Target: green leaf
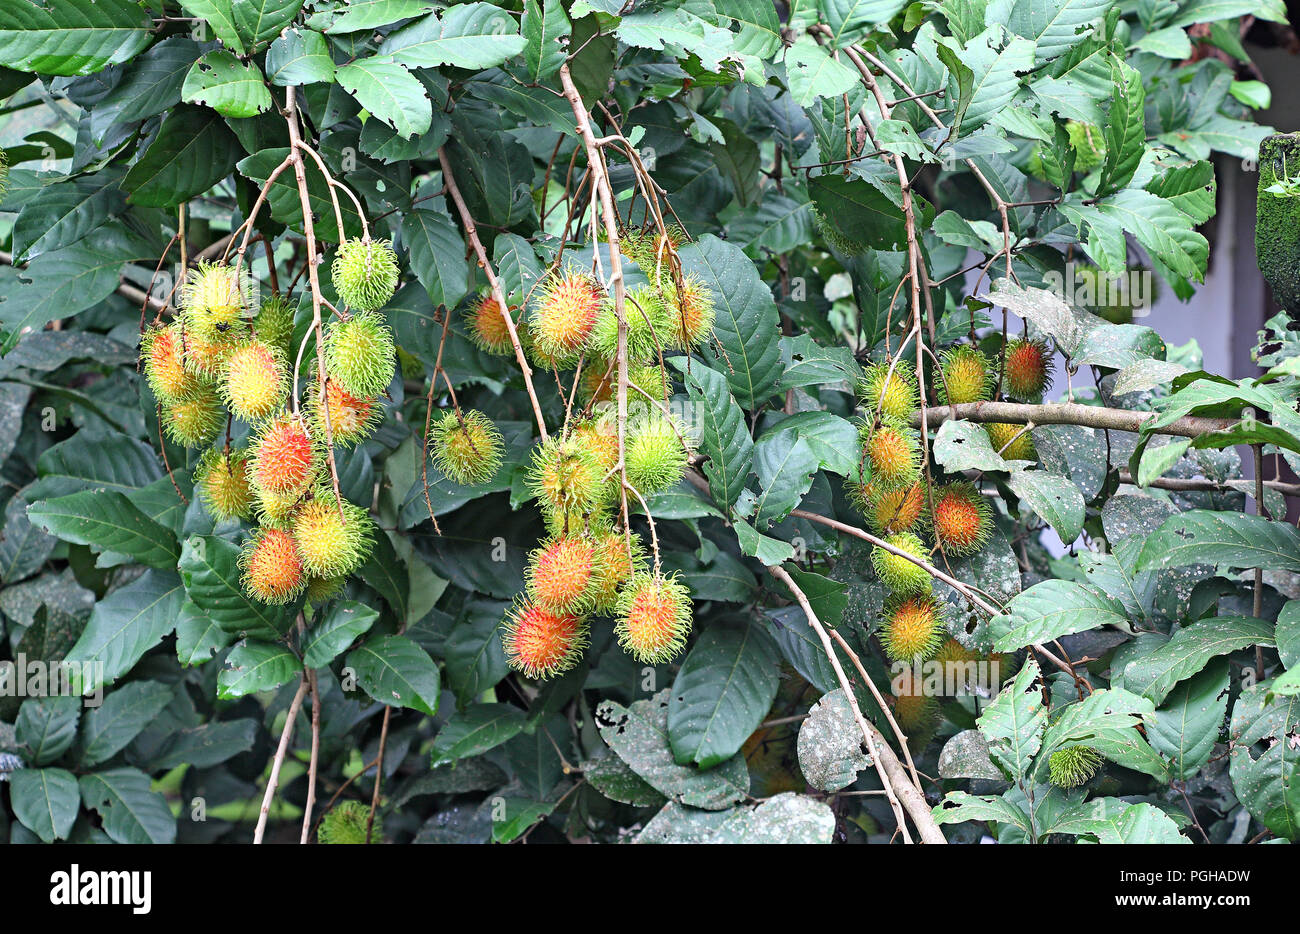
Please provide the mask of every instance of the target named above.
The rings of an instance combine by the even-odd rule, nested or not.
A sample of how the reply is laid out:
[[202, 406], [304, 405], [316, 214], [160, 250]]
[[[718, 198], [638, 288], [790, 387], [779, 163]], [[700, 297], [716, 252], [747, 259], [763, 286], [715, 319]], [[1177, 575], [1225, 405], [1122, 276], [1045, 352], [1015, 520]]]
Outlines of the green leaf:
[[562, 5], [558, 0], [548, 0], [544, 5], [538, 0], [526, 0], [521, 25], [521, 32], [527, 43], [524, 52], [527, 80], [531, 83], [542, 82], [556, 73], [566, 57], [559, 41], [571, 35], [571, 25]]
[[1033, 67], [1035, 56], [1035, 42], [1021, 37], [1012, 37], [1004, 43], [1005, 33], [1001, 26], [993, 26], [971, 39], [964, 49], [958, 49], [962, 61], [971, 69], [973, 76], [971, 100], [965, 112], [961, 127], [967, 134], [985, 124], [1012, 101], [1020, 87], [1020, 75]]
[[665, 800], [663, 796], [634, 772], [617, 755], [610, 753], [581, 764], [584, 779], [609, 800], [641, 807], [648, 806], [661, 806]]
[[1273, 695], [1267, 684], [1256, 684], [1244, 689], [1234, 705], [1230, 729], [1229, 771], [1236, 796], [1252, 815], [1273, 832], [1289, 840], [1295, 840], [1300, 834], [1300, 747], [1292, 739], [1300, 729], [1300, 697]]
[[233, 0], [230, 4], [235, 27], [248, 51], [255, 50], [277, 35], [292, 22], [303, 6], [303, 0]]
[[84, 692], [92, 691], [102, 684], [114, 681], [128, 671], [175, 627], [184, 594], [179, 576], [169, 571], [151, 570], [130, 583], [113, 591], [96, 604], [85, 630], [65, 659], [70, 662], [101, 662], [103, 671], [81, 687]]
[[28, 514], [35, 525], [65, 540], [89, 546], [96, 552], [102, 552], [99, 567], [122, 563], [122, 555], [156, 568], [175, 567], [180, 556], [180, 548], [173, 533], [149, 518], [137, 508], [119, 491], [87, 491], [36, 503], [29, 507]]
[[243, 63], [230, 52], [219, 49], [207, 53], [195, 63], [187, 75], [182, 88], [182, 99], [187, 102], [208, 105], [224, 116], [236, 118], [251, 117], [272, 107], [272, 99], [259, 70], [254, 63]]
[[124, 179], [122, 185], [132, 204], [151, 207], [174, 207], [207, 191], [233, 171], [237, 161], [237, 139], [219, 115], [200, 108], [183, 107], [174, 109], [163, 123], [157, 135]]
[[701, 468], [710, 485], [709, 494], [724, 512], [735, 502], [744, 488], [753, 460], [753, 443], [742, 411], [731, 394], [725, 377], [720, 373], [686, 357], [674, 357], [669, 360], [682, 373], [687, 392], [699, 416], [700, 434], [699, 438], [700, 450], [709, 458]]
[[165, 709], [175, 696], [175, 687], [158, 682], [146, 681], [127, 684], [109, 693], [102, 705], [89, 711], [82, 725], [80, 763], [85, 766], [95, 766], [108, 760], [125, 747]]
[[[301, 202], [293, 171], [287, 169], [277, 177], [267, 194], [273, 218], [299, 231], [302, 224]], [[262, 186], [289, 153], [287, 146], [262, 150], [240, 161], [237, 166], [241, 174]], [[314, 217], [332, 219], [334, 215], [328, 184], [312, 159], [305, 159], [305, 169], [308, 185], [308, 200]], [[360, 237], [362, 230], [360, 217], [349, 198], [340, 198], [340, 204], [345, 236]], [[316, 224], [316, 237], [332, 242], [337, 239], [337, 224], [331, 221]]]
[[781, 26], [774, 6], [764, 0], [715, 0], [714, 7], [721, 16], [731, 19], [739, 28], [739, 32], [732, 38], [733, 48], [737, 54], [769, 58], [782, 47]]
[[338, 67], [335, 76], [336, 81], [356, 99], [372, 116], [388, 125], [402, 138], [408, 139], [429, 131], [432, 119], [432, 105], [424, 85], [401, 65], [371, 57]]
[[[321, 33], [307, 29], [291, 28], [272, 42], [266, 54], [265, 66], [266, 74], [273, 85], [283, 87], [330, 82], [334, 80], [335, 66], [330, 53], [328, 42]], [[341, 19], [346, 19], [350, 13], [345, 13]]]
[[1004, 688], [985, 709], [978, 721], [978, 729], [987, 741], [990, 758], [1010, 780], [1018, 780], [1027, 774], [1033, 758], [1038, 752], [1047, 723], [1047, 708], [1043, 703], [1041, 691], [1037, 683], [1040, 673], [1036, 662], [1031, 657], [1018, 671], [1012, 684]]
[[761, 490], [758, 498], [754, 524], [759, 529], [766, 529], [772, 522], [784, 519], [800, 502], [811, 486], [813, 477], [820, 465], [820, 459], [808, 442], [789, 433], [778, 433], [772, 436], [766, 435], [754, 444], [753, 465]]
[[1281, 23], [1287, 22], [1285, 4], [1280, 0], [1265, 0], [1261, 3], [1250, 2], [1250, 0], [1189, 0], [1167, 25], [1172, 26], [1186, 26], [1198, 23], [1207, 23], [1250, 15], [1256, 18]]
[[834, 48], [844, 48], [857, 42], [869, 32], [873, 26], [888, 23], [906, 4], [906, 0], [820, 0], [819, 6], [821, 14], [831, 31], [828, 42]]
[[15, 259], [22, 261], [32, 260], [41, 254], [71, 246], [124, 210], [125, 197], [115, 181], [106, 183], [104, 177], [85, 177], [48, 185], [24, 205], [14, 222], [13, 241]]
[[0, 12], [0, 66], [49, 75], [85, 75], [128, 60], [147, 46], [151, 38], [152, 23], [148, 12], [133, 0], [61, 0], [43, 3], [32, 0], [7, 0]]
[[1008, 15], [1007, 26], [1011, 31], [1036, 43], [1036, 60], [1040, 63], [1055, 59], [1081, 40], [1081, 34], [1090, 26], [1101, 19], [1112, 6], [1112, 0], [1016, 0]]
[[906, 246], [906, 227], [902, 209], [875, 186], [859, 178], [846, 178], [837, 172], [813, 177], [808, 184], [809, 193], [821, 214], [844, 236], [850, 240], [880, 250], [897, 250]]
[[1121, 603], [1112, 597], [1088, 586], [1070, 580], [1050, 579], [1034, 585], [1013, 598], [1007, 605], [1007, 613], [993, 618], [989, 623], [996, 651], [1013, 651], [1035, 643], [1047, 642], [1062, 636], [1107, 625], [1127, 626], [1128, 617]]
[[1300, 600], [1290, 600], [1282, 608], [1278, 615], [1276, 631], [1276, 641], [1279, 655], [1285, 667], [1289, 669], [1300, 665]]
[[1229, 666], [1226, 659], [1216, 659], [1198, 673], [1176, 685], [1146, 723], [1146, 736], [1153, 748], [1170, 761], [1170, 778], [1183, 781], [1193, 778], [1209, 760], [1224, 724], [1229, 696]]
[[370, 638], [347, 656], [346, 666], [355, 671], [358, 684], [376, 701], [391, 706], [412, 708], [430, 716], [436, 714], [439, 702], [440, 680], [437, 666], [424, 650], [409, 638], [396, 635]]
[[1076, 540], [1082, 531], [1086, 512], [1084, 498], [1077, 485], [1067, 477], [1041, 470], [1018, 470], [1011, 473], [1009, 485], [1013, 492], [1039, 516], [1050, 524], [1062, 541], [1068, 545]]
[[800, 724], [797, 745], [799, 770], [810, 785], [823, 791], [834, 792], [846, 788], [855, 781], [859, 772], [872, 764], [863, 750], [863, 736], [843, 689], [837, 689], [824, 695], [810, 709], [807, 718]]
[[475, 600], [466, 604], [462, 616], [450, 630], [443, 653], [448, 684], [456, 694], [458, 703], [466, 706], [476, 697], [491, 689], [508, 675], [509, 670], [501, 640], [507, 604], [495, 601]]
[[622, 15], [614, 31], [618, 39], [631, 46], [656, 50], [667, 50], [679, 59], [697, 55], [702, 68], [716, 73], [721, 67], [721, 60], [731, 52], [731, 34], [685, 7], [666, 7], [659, 9], [637, 7], [631, 12]]
[[1300, 571], [1300, 532], [1288, 524], [1242, 513], [1190, 510], [1170, 517], [1148, 538], [1138, 559], [1138, 569], [1167, 568], [1198, 564], [1212, 564], [1241, 568], [1257, 568]]
[[168, 844], [176, 842], [176, 821], [162, 795], [152, 791], [149, 776], [134, 768], [117, 768], [80, 777], [79, 786], [82, 799], [86, 807], [100, 814], [104, 831], [114, 842], [126, 844]]
[[977, 796], [961, 791], [947, 793], [941, 803], [932, 808], [932, 814], [937, 824], [983, 821], [1014, 826], [1029, 834], [1031, 826], [1029, 818], [1019, 806], [1003, 797], [995, 796]]
[[947, 420], [939, 428], [933, 446], [933, 457], [950, 474], [972, 469], [985, 472], [1004, 471], [1031, 466], [1031, 462], [1022, 460], [1004, 460], [993, 448], [988, 435], [981, 425], [965, 420]]
[[406, 248], [410, 267], [423, 286], [434, 304], [452, 308], [466, 295], [469, 268], [465, 255], [465, 244], [459, 232], [445, 212], [421, 207], [408, 211], [402, 221], [402, 243]]
[[[226, 47], [236, 54], [242, 56], [247, 53], [234, 19], [232, 5], [233, 0], [179, 0], [181, 7], [192, 16], [198, 18], [205, 25], [212, 28], [214, 34]], [[201, 37], [206, 40], [205, 34]]]
[[163, 472], [157, 456], [149, 445], [120, 433], [84, 431], [45, 450], [37, 462], [38, 480], [28, 488], [28, 496], [34, 500], [51, 499], [94, 488], [117, 490], [129, 494], [162, 478]]
[[[1090, 253], [1108, 273], [1122, 272], [1125, 236], [1132, 235], [1142, 246], [1179, 276], [1203, 282], [1208, 253], [1208, 241], [1194, 229], [1191, 219], [1169, 202], [1145, 190], [1127, 188], [1090, 205], [1083, 203], [1082, 197], [1074, 193], [1061, 204], [1060, 210], [1081, 232], [1086, 230]], [[1109, 257], [1116, 259], [1108, 265], [1102, 261]]]
[[302, 665], [297, 656], [282, 645], [269, 643], [244, 641], [236, 645], [226, 658], [226, 666], [218, 674], [217, 697], [228, 700], [259, 692], [272, 690], [288, 682], [302, 671]]
[[811, 107], [819, 98], [834, 97], [846, 93], [860, 80], [857, 72], [845, 64], [832, 58], [810, 36], [799, 36], [786, 52], [785, 61], [787, 81], [793, 101], [800, 107]]
[[453, 6], [443, 12], [441, 18], [436, 14], [430, 14], [390, 34], [380, 45], [378, 54], [410, 67], [429, 68], [446, 65], [469, 69], [484, 69], [499, 65], [523, 51], [526, 43], [514, 21], [506, 12], [490, 3], [473, 2]]
[[75, 821], [80, 805], [77, 780], [73, 774], [61, 768], [44, 769], [21, 769], [8, 773], [10, 788], [10, 802], [15, 817], [26, 827], [47, 843], [67, 838]]
[[676, 763], [708, 769], [728, 759], [737, 752], [769, 712], [779, 683], [779, 654], [769, 635], [757, 626], [742, 623], [735, 625], [717, 619], [701, 634], [682, 663], [671, 690], [668, 713], [668, 732]]
[[1089, 803], [1101, 812], [1101, 816], [1090, 820], [1074, 820], [1070, 831], [1077, 834], [1087, 833], [1096, 836], [1100, 844], [1190, 844], [1191, 840], [1180, 834], [1177, 825], [1166, 812], [1152, 804], [1145, 802], [1129, 805], [1114, 815], [1107, 814], [1100, 799]]
[[264, 604], [246, 595], [241, 583], [241, 574], [238, 564], [240, 549], [231, 542], [216, 536], [191, 536], [183, 543], [179, 569], [193, 610], [189, 611], [216, 622], [224, 632], [240, 638], [246, 637], [274, 641], [288, 633], [297, 614], [293, 606], [273, 606]]
[[369, 30], [421, 15], [430, 11], [435, 5], [425, 0], [351, 0], [339, 16], [336, 10], [331, 13], [332, 19], [325, 31], [332, 35]]
[[1154, 706], [1151, 701], [1119, 688], [1094, 690], [1085, 698], [1054, 713], [1054, 718], [1044, 735], [1041, 749], [1035, 763], [1035, 776], [1042, 782], [1048, 777], [1051, 754], [1064, 747], [1081, 744], [1090, 746], [1108, 759], [1125, 767], [1146, 773], [1162, 781], [1168, 781], [1168, 766], [1148, 744], [1138, 729], [1153, 712]]
[[1264, 620], [1240, 617], [1216, 617], [1195, 622], [1175, 631], [1170, 639], [1152, 652], [1131, 661], [1124, 667], [1124, 684], [1126, 689], [1143, 695], [1158, 703], [1164, 700], [1176, 684], [1200, 672], [1212, 658], [1256, 645], [1274, 645], [1274, 625]]
[[322, 618], [305, 635], [302, 648], [304, 666], [308, 668], [319, 668], [328, 664], [361, 635], [369, 630], [378, 618], [378, 610], [353, 601], [342, 600], [333, 602]]
[[457, 712], [442, 727], [433, 741], [431, 767], [475, 756], [495, 748], [521, 732], [526, 722], [525, 712], [511, 705], [498, 703], [481, 703]]
[[[28, 760], [38, 766], [46, 765], [60, 758], [71, 746], [75, 739], [82, 706], [82, 699], [74, 695], [55, 695], [49, 696], [32, 696], [22, 703], [14, 728], [16, 742], [26, 750]], [[9, 669], [8, 678], [18, 678], [17, 669]], [[49, 689], [57, 688], [57, 684]]]
[[1145, 97], [1142, 75], [1135, 69], [1123, 65], [1115, 69], [1115, 86], [1108, 118], [1103, 128], [1106, 150], [1095, 197], [1103, 197], [1126, 187], [1132, 179], [1146, 150]]

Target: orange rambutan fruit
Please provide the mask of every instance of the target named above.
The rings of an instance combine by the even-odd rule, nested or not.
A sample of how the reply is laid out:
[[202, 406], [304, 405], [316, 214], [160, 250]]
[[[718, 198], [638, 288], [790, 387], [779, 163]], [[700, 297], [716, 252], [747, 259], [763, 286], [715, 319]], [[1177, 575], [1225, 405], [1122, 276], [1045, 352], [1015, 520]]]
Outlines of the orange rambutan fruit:
[[661, 573], [638, 572], [634, 574], [622, 588], [615, 610], [615, 630], [622, 648], [640, 662], [651, 664], [666, 662], [679, 653], [685, 644], [692, 623], [692, 603], [687, 587], [678, 581], [675, 575], [666, 576]]
[[890, 658], [896, 661], [922, 661], [933, 655], [940, 645], [945, 631], [941, 607], [931, 594], [917, 594], [912, 596], [891, 598], [886, 604], [884, 626], [881, 633], [881, 640]]
[[562, 275], [552, 275], [545, 284], [530, 316], [530, 331], [538, 350], [547, 356], [560, 357], [575, 353], [582, 349], [591, 333], [604, 300], [603, 291], [592, 277], [583, 273], [570, 271]]
[[[383, 416], [383, 407], [378, 398], [357, 396], [349, 392], [336, 381], [327, 377], [323, 404], [318, 384], [313, 388], [312, 401], [312, 426], [317, 436], [323, 438], [332, 433], [334, 444], [345, 447], [354, 446], [367, 438]], [[328, 429], [327, 433], [326, 416], [328, 416]]]
[[209, 379], [216, 380], [222, 376], [227, 359], [242, 342], [242, 338], [221, 336], [215, 339], [207, 339], [195, 332], [186, 330], [183, 334], [184, 354], [184, 365], [190, 373]]
[[503, 356], [512, 356], [514, 352], [509, 330], [500, 310], [500, 306], [491, 293], [480, 296], [472, 303], [466, 315], [469, 339], [478, 347], [488, 354]]
[[1008, 395], [1021, 401], [1034, 402], [1039, 400], [1051, 381], [1052, 363], [1048, 346], [1043, 340], [1016, 338], [1008, 342], [1005, 349], [1005, 363], [1003, 387]]
[[923, 487], [919, 481], [908, 487], [898, 487], [891, 489], [878, 489], [875, 484], [860, 478], [846, 484], [846, 493], [852, 504], [867, 518], [869, 526], [877, 533], [889, 535], [913, 529], [922, 514], [925, 500]]
[[957, 556], [968, 554], [978, 550], [988, 538], [991, 531], [991, 510], [973, 483], [959, 482], [940, 487], [933, 492], [932, 506], [929, 518], [935, 539], [946, 554]]
[[900, 419], [885, 418], [879, 424], [863, 426], [862, 435], [864, 459], [869, 464], [871, 481], [880, 490], [912, 485], [917, 480], [919, 453], [918, 434]]
[[254, 457], [251, 472], [252, 483], [259, 491], [275, 495], [281, 495], [304, 490], [312, 479], [315, 471], [315, 446], [301, 418], [282, 414], [265, 425], [253, 445]]
[[224, 377], [221, 384], [224, 401], [236, 417], [248, 422], [257, 422], [270, 416], [282, 405], [288, 390], [287, 372], [284, 360], [277, 351], [261, 340], [249, 340], [233, 350], [224, 362]]
[[146, 379], [156, 398], [162, 402], [175, 402], [193, 389], [194, 379], [184, 368], [184, 346], [178, 326], [174, 324], [165, 327], [153, 326], [147, 330], [141, 340], [141, 358]]
[[594, 583], [592, 611], [603, 613], [610, 611], [617, 605], [620, 587], [636, 573], [644, 571], [646, 560], [640, 538], [635, 534], [625, 535], [618, 531], [607, 531], [596, 534], [597, 563], [600, 571]]
[[909, 734], [921, 733], [934, 725], [939, 713], [938, 701], [932, 696], [926, 694], [923, 681], [910, 670], [905, 671], [893, 681], [894, 701], [894, 716], [900, 727]]
[[586, 625], [584, 619], [576, 615], [546, 610], [526, 601], [517, 601], [507, 615], [502, 641], [508, 665], [531, 679], [546, 679], [573, 668], [578, 662], [586, 645]]
[[716, 305], [711, 291], [696, 275], [686, 275], [679, 289], [670, 279], [666, 291], [666, 302], [672, 323], [672, 327], [668, 338], [670, 345], [685, 351], [704, 344], [712, 333]]
[[301, 593], [306, 583], [302, 560], [292, 536], [280, 529], [261, 528], [246, 541], [239, 560], [244, 588], [252, 596], [263, 603], [272, 604], [289, 603]]
[[535, 604], [550, 611], [562, 613], [582, 613], [587, 611], [593, 602], [595, 586], [604, 571], [601, 565], [602, 553], [595, 538], [587, 536], [570, 534], [553, 537], [532, 552], [526, 574], [526, 584], [528, 595]]

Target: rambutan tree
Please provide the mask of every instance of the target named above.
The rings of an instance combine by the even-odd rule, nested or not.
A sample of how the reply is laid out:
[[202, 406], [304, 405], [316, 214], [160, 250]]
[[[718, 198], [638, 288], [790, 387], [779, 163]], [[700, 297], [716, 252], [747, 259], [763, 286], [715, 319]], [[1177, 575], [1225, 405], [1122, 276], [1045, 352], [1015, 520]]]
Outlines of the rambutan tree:
[[[1196, 343], [1170, 347], [1144, 320], [1157, 291], [1191, 300], [1206, 272], [1218, 173], [1248, 171], [1271, 130], [1251, 118], [1270, 98], [1242, 47], [1243, 17], [1284, 23], [1281, 2], [923, 1], [599, 0], [440, 3], [404, 0], [8, 0], [0, 5], [0, 138], [7, 168], [0, 210], [0, 462], [4, 475], [0, 607], [0, 835], [21, 841], [581, 842], [1219, 842], [1297, 838], [1300, 546], [1280, 469], [1300, 458], [1300, 344], [1281, 315], [1261, 333], [1255, 374], [1206, 373]], [[1294, 304], [1296, 164], [1261, 162], [1261, 235], [1281, 301]]]

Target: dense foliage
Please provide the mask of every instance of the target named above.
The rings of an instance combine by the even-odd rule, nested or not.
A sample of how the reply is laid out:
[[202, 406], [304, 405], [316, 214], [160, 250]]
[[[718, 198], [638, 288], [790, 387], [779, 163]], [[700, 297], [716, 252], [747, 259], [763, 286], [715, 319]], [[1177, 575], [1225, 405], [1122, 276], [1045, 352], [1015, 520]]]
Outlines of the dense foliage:
[[[7, 0], [0, 8], [0, 128], [9, 166], [0, 215], [0, 451], [4, 504], [0, 557], [1, 658], [14, 659], [0, 693], [0, 829], [10, 841], [599, 841], [1245, 842], [1300, 834], [1300, 546], [1280, 486], [1255, 486], [1262, 458], [1300, 464], [1300, 346], [1281, 315], [1260, 338], [1258, 379], [1206, 373], [1196, 343], [1172, 348], [1141, 321], [1158, 289], [1188, 300], [1207, 271], [1217, 152], [1248, 171], [1270, 129], [1251, 120], [1270, 90], [1251, 78], [1239, 18], [1285, 21], [1280, 0], [709, 0], [435, 3], [416, 0]], [[1293, 242], [1294, 172], [1270, 163], [1262, 197]]]

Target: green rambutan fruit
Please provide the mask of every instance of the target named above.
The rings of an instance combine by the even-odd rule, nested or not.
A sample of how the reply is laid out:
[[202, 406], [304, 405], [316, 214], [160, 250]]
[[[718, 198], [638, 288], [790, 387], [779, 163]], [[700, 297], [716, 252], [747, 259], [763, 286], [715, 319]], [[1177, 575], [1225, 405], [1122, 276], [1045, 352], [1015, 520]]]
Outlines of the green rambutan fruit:
[[362, 802], [353, 800], [345, 800], [340, 802], [322, 817], [318, 834], [318, 843], [330, 845], [359, 845], [367, 843], [367, 829], [369, 826], [371, 842], [378, 842], [382, 840], [382, 820], [380, 814], [376, 812], [373, 826], [369, 822], [370, 808]]
[[577, 534], [552, 536], [531, 553], [526, 574], [526, 586], [528, 595], [534, 604], [551, 612], [586, 614], [594, 603], [598, 583], [604, 573], [602, 563], [604, 555], [595, 537]]
[[264, 299], [253, 322], [253, 330], [256, 337], [280, 353], [287, 360], [292, 356], [292, 342], [296, 311], [295, 307], [286, 296], [276, 293]]
[[251, 516], [253, 503], [249, 479], [250, 456], [246, 449], [233, 450], [229, 452], [209, 449], [203, 453], [195, 473], [195, 485], [208, 512], [217, 520], [234, 518], [247, 519]]
[[253, 457], [251, 468], [251, 480], [256, 489], [281, 500], [285, 494], [304, 492], [315, 476], [317, 463], [317, 449], [301, 417], [281, 415], [264, 425], [252, 445]]
[[259, 339], [243, 342], [226, 358], [221, 386], [223, 400], [235, 416], [249, 423], [256, 423], [274, 414], [281, 408], [288, 392], [287, 365], [279, 350]]
[[[629, 361], [641, 361], [658, 360], [660, 351], [670, 348], [674, 326], [673, 316], [660, 293], [654, 287], [643, 285], [629, 291], [626, 296], [625, 311], [627, 322], [627, 352]], [[591, 335], [590, 349], [606, 360], [616, 359], [618, 324], [612, 301], [606, 301], [602, 306]]]
[[325, 439], [331, 435], [335, 445], [343, 447], [355, 446], [369, 437], [378, 423], [382, 421], [384, 412], [383, 406], [379, 399], [356, 396], [350, 393], [334, 380], [327, 377], [325, 394], [323, 400], [317, 383], [313, 383], [310, 394], [311, 426], [317, 438]]
[[444, 475], [460, 486], [473, 486], [488, 482], [499, 470], [503, 461], [504, 444], [499, 430], [489, 417], [477, 410], [468, 410], [459, 415], [454, 411], [445, 412], [432, 427], [430, 433], [430, 451], [433, 462]]
[[990, 439], [992, 448], [1005, 460], [1024, 460], [1035, 461], [1037, 457], [1031, 430], [1026, 429], [1025, 425], [1005, 423], [991, 423], [984, 423], [984, 428]]
[[529, 319], [530, 332], [536, 347], [546, 358], [561, 359], [580, 352], [586, 345], [605, 300], [604, 291], [594, 278], [584, 273], [570, 270], [561, 275], [553, 274], [546, 279], [532, 308]]
[[369, 557], [374, 545], [374, 524], [365, 509], [346, 500], [337, 499], [331, 490], [317, 490], [313, 498], [299, 506], [292, 516], [292, 534], [305, 571], [312, 576], [329, 578], [342, 577], [352, 573]]
[[1027, 402], [1040, 401], [1045, 389], [1050, 385], [1053, 366], [1050, 350], [1044, 340], [1015, 338], [1006, 344], [1003, 389], [1010, 397]]
[[854, 256], [864, 253], [867, 249], [867, 244], [845, 234], [841, 231], [818, 209], [814, 206], [813, 213], [816, 227], [823, 240], [835, 251], [846, 256]]
[[655, 414], [648, 414], [641, 419], [625, 443], [625, 464], [628, 482], [643, 496], [648, 496], [673, 486], [683, 478], [688, 460], [688, 454], [678, 436], [677, 429], [667, 417]]
[[527, 479], [529, 490], [537, 499], [547, 517], [559, 521], [567, 521], [572, 517], [588, 515], [603, 509], [609, 502], [611, 489], [596, 453], [579, 439], [554, 436], [547, 442], [534, 449]]
[[884, 624], [881, 634], [881, 641], [890, 659], [897, 661], [913, 662], [926, 660], [938, 650], [945, 632], [943, 614], [940, 604], [928, 593], [907, 596], [894, 596], [886, 603]]
[[342, 321], [332, 322], [327, 330], [325, 342], [325, 356], [328, 375], [355, 397], [374, 397], [384, 392], [393, 378], [396, 364], [393, 338], [382, 318], [375, 314], [363, 313]]
[[165, 404], [162, 409], [163, 426], [168, 438], [185, 447], [201, 447], [213, 441], [225, 425], [226, 413], [216, 388], [210, 384], [199, 382], [188, 392], [176, 401]]
[[365, 312], [377, 311], [394, 296], [399, 277], [399, 269], [396, 255], [388, 240], [373, 241], [353, 238], [339, 245], [331, 266], [332, 283], [340, 298], [347, 306]]
[[243, 586], [248, 594], [263, 603], [275, 605], [289, 603], [301, 594], [305, 586], [305, 577], [302, 562], [293, 538], [285, 530], [270, 528], [259, 528], [245, 542], [239, 558]]
[[499, 356], [514, 356], [514, 351], [509, 329], [501, 312], [499, 304], [490, 292], [478, 297], [472, 302], [466, 315], [469, 338], [478, 348], [489, 354]]
[[305, 591], [305, 599], [307, 603], [318, 606], [325, 603], [341, 593], [346, 579], [346, 576], [330, 577], [316, 577], [308, 576]]
[[583, 618], [573, 614], [559, 613], [544, 609], [526, 600], [517, 600], [507, 613], [502, 641], [507, 662], [511, 668], [532, 679], [545, 680], [572, 669], [580, 661], [587, 642], [587, 624]]
[[[929, 572], [908, 559], [893, 553], [878, 545], [873, 548], [871, 559], [877, 577], [897, 595], [901, 597], [929, 593], [932, 588], [932, 580]], [[927, 551], [923, 542], [913, 532], [901, 532], [885, 538], [887, 544], [920, 560], [927, 560]]]
[[1058, 749], [1049, 756], [1049, 782], [1063, 788], [1073, 788], [1087, 783], [1097, 772], [1103, 760], [1102, 755], [1092, 747], [1077, 745]]
[[857, 384], [858, 397], [869, 418], [874, 418], [878, 412], [883, 417], [902, 419], [909, 418], [918, 405], [918, 392], [915, 374], [905, 369], [902, 361], [890, 374], [890, 364], [873, 364], [867, 367]]
[[146, 379], [155, 397], [161, 402], [176, 402], [189, 393], [196, 387], [195, 378], [184, 368], [184, 345], [179, 327], [174, 324], [165, 327], [153, 326], [146, 330], [141, 340], [141, 358]]
[[929, 521], [936, 542], [944, 553], [950, 556], [962, 556], [978, 551], [988, 539], [992, 529], [991, 509], [976, 487], [968, 482], [957, 482], [933, 489]]
[[941, 378], [937, 387], [939, 400], [944, 404], [959, 404], [990, 400], [996, 384], [995, 368], [992, 361], [976, 347], [968, 345], [960, 345], [943, 352], [941, 359]]
[[911, 485], [917, 481], [920, 450], [917, 432], [901, 419], [885, 418], [877, 424], [868, 423], [862, 426], [859, 437], [863, 444], [863, 461], [868, 465], [871, 482], [881, 491]]
[[248, 327], [245, 318], [250, 312], [254, 293], [251, 279], [245, 267], [238, 268], [224, 263], [201, 262], [189, 272], [181, 291], [181, 320], [187, 334], [192, 334], [209, 343], [241, 338], [247, 335]]
[[668, 345], [688, 352], [706, 343], [712, 334], [715, 315], [715, 304], [712, 291], [695, 275], [685, 275], [680, 290], [669, 276], [665, 288], [665, 302], [671, 322]]
[[684, 646], [692, 624], [692, 603], [688, 588], [678, 581], [675, 574], [669, 576], [641, 571], [633, 574], [623, 586], [615, 608], [615, 630], [621, 647], [636, 660], [646, 664], [660, 664], [668, 661], [678, 654]]

